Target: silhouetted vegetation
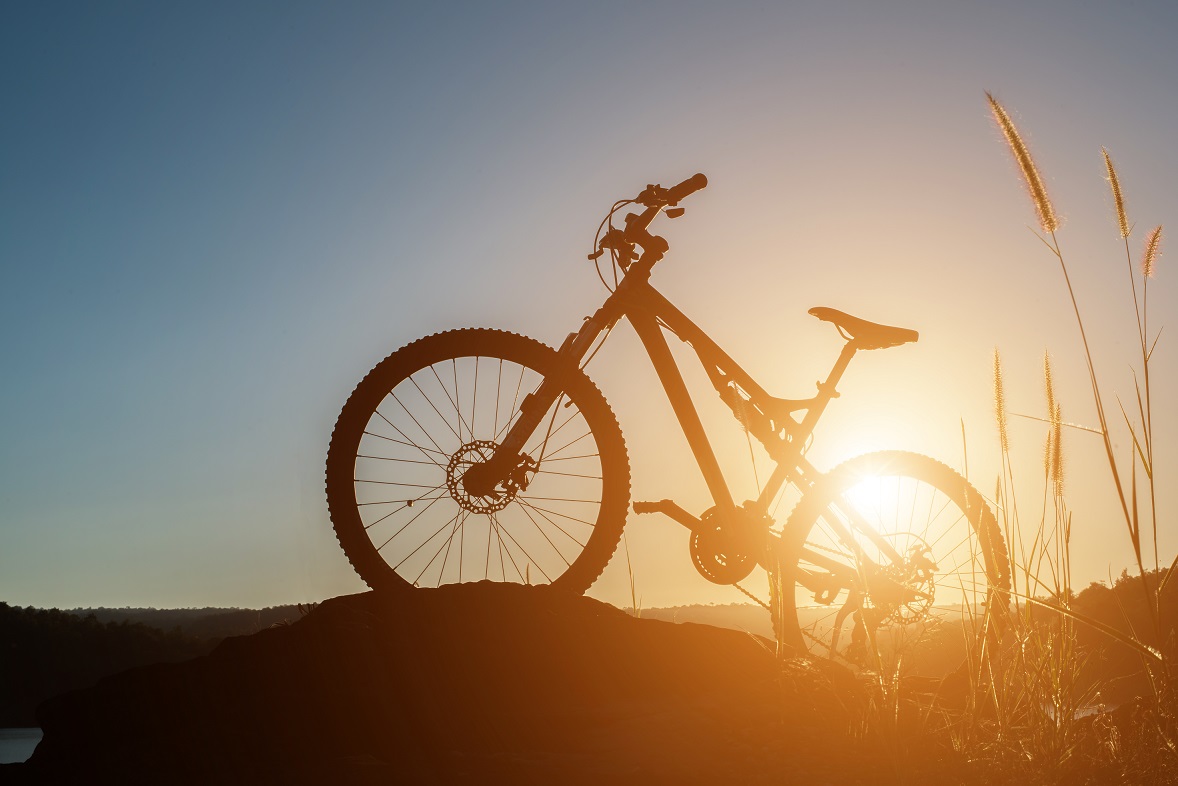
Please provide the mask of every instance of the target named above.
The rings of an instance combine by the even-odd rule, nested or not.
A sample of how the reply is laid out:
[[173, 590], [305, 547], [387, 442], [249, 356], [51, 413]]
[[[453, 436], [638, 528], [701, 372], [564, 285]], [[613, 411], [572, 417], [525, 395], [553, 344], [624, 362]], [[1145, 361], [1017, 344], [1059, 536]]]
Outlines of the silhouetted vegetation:
[[[1133, 697], [1151, 695], [1153, 689], [1141, 657], [1138, 652], [1085, 625], [1076, 625], [1076, 637], [1085, 661], [1080, 674], [1080, 689], [1100, 690], [1103, 701], [1111, 705], [1120, 704]], [[1146, 599], [1155, 596], [1167, 570], [1149, 571], [1144, 578], [1130, 575], [1124, 570], [1112, 587], [1094, 582], [1075, 596], [1070, 605], [1071, 609], [1081, 615], [1104, 622], [1128, 636], [1145, 637], [1153, 626], [1150, 605]], [[1160, 627], [1165, 641], [1173, 641], [1178, 624], [1178, 585], [1168, 582], [1157, 597]]]
[[176, 662], [207, 654], [222, 638], [244, 635], [300, 617], [300, 606], [284, 606], [259, 610], [237, 609], [81, 609], [69, 611], [14, 607], [0, 601], [0, 726], [34, 726], [36, 705], [50, 696], [91, 685], [100, 678], [135, 667], [162, 662]]
[[219, 640], [230, 636], [249, 635], [263, 629], [297, 619], [304, 613], [299, 605], [285, 605], [261, 609], [223, 608], [212, 607], [183, 609], [129, 608], [84, 608], [73, 609], [68, 612], [83, 617], [92, 615], [100, 622], [120, 622], [139, 623], [163, 630], [177, 629], [185, 635], [201, 639]]
[[137, 666], [153, 663], [185, 660], [206, 653], [212, 644], [175, 630], [166, 632], [140, 623], [101, 621], [94, 615], [80, 617], [64, 611], [14, 607], [0, 603], [0, 726], [33, 726], [35, 707], [46, 698], [70, 690], [88, 686], [102, 677]]

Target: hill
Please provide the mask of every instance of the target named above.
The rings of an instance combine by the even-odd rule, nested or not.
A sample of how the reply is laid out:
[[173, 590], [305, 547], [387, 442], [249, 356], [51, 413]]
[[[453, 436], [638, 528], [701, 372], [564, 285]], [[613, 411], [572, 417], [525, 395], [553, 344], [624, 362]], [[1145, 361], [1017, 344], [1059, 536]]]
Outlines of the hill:
[[606, 604], [541, 587], [481, 583], [393, 594], [368, 593], [329, 600], [295, 623], [224, 641], [209, 654], [183, 663], [146, 666], [103, 679], [96, 686], [49, 700], [37, 713], [45, 738], [28, 764], [0, 767], [0, 775], [31, 784], [64, 782], [175, 783], [413, 783], [888, 782], [870, 748], [852, 737], [867, 700], [854, 678], [833, 664], [777, 661], [768, 642], [714, 627], [635, 618]]

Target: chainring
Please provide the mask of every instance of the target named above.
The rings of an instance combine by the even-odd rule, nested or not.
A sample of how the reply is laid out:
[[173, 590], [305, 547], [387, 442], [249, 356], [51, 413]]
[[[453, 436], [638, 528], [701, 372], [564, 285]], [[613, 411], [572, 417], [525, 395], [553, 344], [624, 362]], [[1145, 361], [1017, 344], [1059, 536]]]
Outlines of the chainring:
[[[759, 521], [724, 522], [713, 507], [700, 516], [701, 527], [693, 531], [689, 546], [690, 554], [694, 566], [704, 578], [715, 584], [730, 585], [746, 579], [757, 565], [757, 559], [747, 545], [750, 526], [765, 526]], [[744, 515], [743, 509], [737, 509], [738, 515]]]

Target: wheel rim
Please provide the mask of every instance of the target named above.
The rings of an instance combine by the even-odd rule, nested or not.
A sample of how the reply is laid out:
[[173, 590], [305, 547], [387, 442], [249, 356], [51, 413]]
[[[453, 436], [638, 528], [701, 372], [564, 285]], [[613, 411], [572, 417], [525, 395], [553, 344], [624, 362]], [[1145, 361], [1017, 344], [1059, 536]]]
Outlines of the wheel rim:
[[372, 548], [389, 568], [415, 587], [484, 580], [539, 584], [556, 581], [586, 548], [600, 514], [602, 494], [602, 467], [599, 445], [576, 400], [563, 393], [548, 411], [522, 451], [535, 465], [518, 472], [516, 489], [499, 487], [497, 494], [480, 494], [462, 482], [466, 472], [490, 456], [519, 414], [520, 403], [543, 381], [542, 373], [516, 360], [473, 355], [430, 362], [395, 382], [375, 407], [360, 432], [355, 451], [353, 486], [361, 527]]
[[[854, 586], [833, 588], [819, 601], [812, 590], [799, 582], [795, 596], [799, 627], [805, 646], [813, 655], [836, 658], [857, 666], [885, 666], [874, 657], [893, 662], [947, 623], [960, 624], [963, 619], [981, 614], [991, 589], [983, 546], [965, 508], [966, 494], [951, 494], [931, 481], [903, 474], [878, 474], [863, 472], [843, 481], [836, 502], [815, 519], [805, 538], [807, 548], [854, 575]], [[830, 573], [830, 564], [819, 566], [803, 556], [797, 570]], [[862, 533], [864, 521], [878, 534], [874, 538]]]

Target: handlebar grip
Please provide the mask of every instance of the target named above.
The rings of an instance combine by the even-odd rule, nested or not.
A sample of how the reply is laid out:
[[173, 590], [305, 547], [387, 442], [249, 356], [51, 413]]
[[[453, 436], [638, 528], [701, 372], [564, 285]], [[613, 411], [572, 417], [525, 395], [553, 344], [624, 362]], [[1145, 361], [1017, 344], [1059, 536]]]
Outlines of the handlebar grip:
[[697, 174], [668, 189], [669, 203], [674, 204], [693, 193], [706, 187], [708, 183], [706, 176], [701, 173]]

